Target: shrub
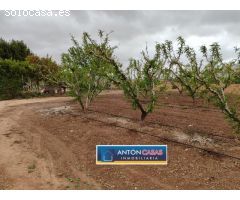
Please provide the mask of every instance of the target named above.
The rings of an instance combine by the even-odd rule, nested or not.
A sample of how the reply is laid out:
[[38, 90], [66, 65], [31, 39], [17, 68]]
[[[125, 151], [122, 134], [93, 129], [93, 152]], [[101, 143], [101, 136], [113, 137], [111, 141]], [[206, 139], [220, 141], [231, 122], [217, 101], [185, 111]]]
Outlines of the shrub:
[[27, 81], [28, 75], [32, 70], [28, 63], [23, 61], [4, 60], [0, 60], [0, 98], [3, 99], [8, 99], [15, 98], [20, 96], [24, 86], [25, 82]]

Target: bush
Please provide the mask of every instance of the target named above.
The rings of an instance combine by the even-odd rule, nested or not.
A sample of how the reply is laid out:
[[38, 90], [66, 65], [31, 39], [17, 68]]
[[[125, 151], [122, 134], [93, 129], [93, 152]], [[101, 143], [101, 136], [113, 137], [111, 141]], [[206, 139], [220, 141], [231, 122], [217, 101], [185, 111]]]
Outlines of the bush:
[[31, 73], [32, 70], [28, 63], [24, 61], [3, 60], [2, 60], [0, 60], [0, 99], [10, 99], [20, 97], [23, 90], [24, 85], [28, 78], [28, 74]]

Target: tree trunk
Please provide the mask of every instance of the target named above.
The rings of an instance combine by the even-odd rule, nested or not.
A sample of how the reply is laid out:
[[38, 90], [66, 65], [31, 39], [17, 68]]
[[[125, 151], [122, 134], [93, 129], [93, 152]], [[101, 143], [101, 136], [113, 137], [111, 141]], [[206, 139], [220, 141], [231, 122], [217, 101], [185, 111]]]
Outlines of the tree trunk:
[[144, 120], [146, 117], [148, 113], [145, 111], [140, 111], [142, 112], [141, 117], [141, 121], [145, 121]]

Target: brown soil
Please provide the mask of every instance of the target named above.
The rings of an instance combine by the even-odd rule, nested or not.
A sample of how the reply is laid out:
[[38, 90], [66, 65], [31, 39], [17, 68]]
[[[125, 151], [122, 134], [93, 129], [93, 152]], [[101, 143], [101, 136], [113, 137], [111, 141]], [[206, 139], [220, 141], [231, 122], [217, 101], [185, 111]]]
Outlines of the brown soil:
[[[76, 102], [67, 97], [59, 97], [4, 101], [0, 102], [0, 189], [240, 189], [240, 142], [237, 136], [233, 135], [231, 128], [226, 121], [223, 114], [213, 107], [204, 105], [202, 101], [198, 100], [194, 103], [187, 96], [179, 96], [176, 92], [161, 97], [156, 111], [148, 116], [145, 122], [139, 122], [140, 113], [131, 109], [130, 103], [125, 100], [121, 92], [114, 91], [105, 93], [99, 96], [91, 106], [88, 112], [83, 113]], [[101, 144], [167, 144], [169, 161], [167, 166], [101, 166], [95, 164], [95, 147]], [[217, 154], [212, 152], [221, 152]]]

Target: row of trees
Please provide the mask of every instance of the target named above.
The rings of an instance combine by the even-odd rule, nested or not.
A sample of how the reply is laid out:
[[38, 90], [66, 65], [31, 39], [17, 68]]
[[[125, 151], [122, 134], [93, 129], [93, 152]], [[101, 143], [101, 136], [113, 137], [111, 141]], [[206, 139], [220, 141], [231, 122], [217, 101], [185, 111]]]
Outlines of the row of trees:
[[81, 44], [78, 43], [76, 39], [72, 37], [73, 45], [62, 57], [62, 61], [63, 65], [60, 72], [55, 78], [59, 81], [65, 82], [67, 86], [71, 89], [71, 93], [79, 102], [83, 110], [87, 109], [92, 100], [103, 90], [112, 84], [116, 85], [123, 90], [125, 95], [132, 103], [133, 108], [141, 110], [141, 120], [144, 120], [147, 115], [154, 110], [155, 105], [159, 98], [161, 93], [166, 89], [167, 84], [171, 84], [178, 89], [180, 93], [185, 92], [195, 100], [196, 97], [200, 97], [205, 98], [211, 101], [224, 112], [228, 118], [239, 131], [240, 127], [240, 117], [237, 109], [229, 100], [224, 91], [231, 84], [240, 80], [239, 72], [240, 56], [239, 49], [235, 49], [236, 54], [235, 59], [225, 62], [222, 57], [220, 46], [216, 43], [212, 44], [209, 49], [205, 46], [200, 47], [201, 57], [197, 59], [195, 50], [187, 45], [182, 37], [178, 37], [178, 46], [174, 49], [172, 41], [167, 41], [155, 44], [155, 51], [154, 55], [150, 56], [147, 49], [141, 52], [141, 59], [130, 59], [129, 66], [124, 70], [122, 65], [114, 54], [114, 52], [117, 47], [110, 44], [109, 35], [99, 30], [99, 38], [97, 41], [92, 39], [88, 33], [84, 33]]
[[13, 40], [9, 42], [0, 39], [0, 97], [5, 99], [18, 97], [24, 92], [28, 91], [33, 92], [39, 92], [44, 85], [64, 85], [69, 88], [70, 94], [76, 98], [80, 104], [82, 110], [86, 110], [94, 99], [99, 93], [113, 84], [122, 89], [125, 95], [131, 102], [133, 108], [141, 110], [141, 120], [144, 120], [149, 113], [153, 112], [156, 103], [169, 84], [178, 89], [180, 93], [185, 92], [194, 100], [200, 97], [212, 102], [223, 111], [227, 117], [232, 123], [236, 130], [240, 130], [240, 120], [239, 111], [234, 103], [230, 101], [229, 96], [225, 93], [225, 89], [231, 84], [240, 82], [240, 49], [235, 49], [235, 58], [230, 61], [224, 61], [222, 57], [220, 47], [217, 43], [213, 43], [209, 48], [202, 46], [200, 50], [201, 55], [198, 59], [195, 50], [187, 45], [182, 37], [177, 38], [178, 45], [175, 49], [171, 41], [166, 41], [162, 43], [156, 43], [155, 50], [153, 55], [149, 55], [147, 48], [141, 52], [141, 59], [135, 59], [131, 58], [128, 65], [125, 69], [114, 54], [114, 52], [117, 46], [112, 46], [109, 39], [109, 35], [100, 30], [98, 40], [93, 40], [87, 32], [83, 34], [81, 44], [72, 36], [73, 47], [69, 48], [68, 52], [62, 55], [62, 65], [58, 66], [49, 56], [42, 58], [32, 54], [27, 45], [22, 42]]

